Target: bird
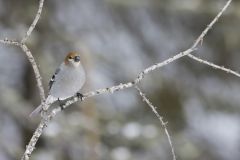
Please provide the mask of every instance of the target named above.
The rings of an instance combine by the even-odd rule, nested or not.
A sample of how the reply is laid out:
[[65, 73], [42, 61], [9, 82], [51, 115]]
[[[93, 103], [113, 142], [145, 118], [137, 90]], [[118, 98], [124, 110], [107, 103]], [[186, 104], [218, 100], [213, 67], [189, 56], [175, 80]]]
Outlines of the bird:
[[78, 97], [82, 98], [83, 94], [79, 93], [79, 91], [83, 86], [86, 80], [86, 75], [83, 67], [81, 61], [80, 56], [78, 52], [72, 51], [74, 52], [69, 52], [66, 56], [64, 60], [61, 64], [56, 70], [49, 82], [49, 92], [47, 97], [29, 116], [31, 117], [39, 113], [44, 109], [46, 110], [51, 104], [57, 101], [61, 101], [69, 98], [77, 94]]

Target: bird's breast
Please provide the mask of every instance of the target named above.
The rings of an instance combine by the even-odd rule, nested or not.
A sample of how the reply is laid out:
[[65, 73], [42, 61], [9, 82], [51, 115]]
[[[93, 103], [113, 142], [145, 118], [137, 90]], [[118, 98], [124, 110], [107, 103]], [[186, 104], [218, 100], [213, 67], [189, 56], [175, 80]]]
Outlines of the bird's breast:
[[70, 69], [66, 69], [63, 71], [58, 73], [60, 74], [56, 76], [56, 79], [52, 86], [52, 87], [49, 93], [53, 96], [57, 98], [64, 99], [68, 98], [72, 96], [78, 92], [82, 87], [85, 82], [85, 73], [82, 67], [78, 68]]

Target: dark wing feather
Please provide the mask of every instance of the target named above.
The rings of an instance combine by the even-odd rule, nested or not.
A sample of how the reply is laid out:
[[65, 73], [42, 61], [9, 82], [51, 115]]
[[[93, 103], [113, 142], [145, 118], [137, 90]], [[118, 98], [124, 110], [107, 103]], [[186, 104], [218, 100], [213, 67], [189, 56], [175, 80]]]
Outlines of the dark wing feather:
[[55, 81], [56, 77], [60, 70], [60, 68], [57, 68], [55, 72], [49, 82], [49, 90], [50, 90], [52, 86]]

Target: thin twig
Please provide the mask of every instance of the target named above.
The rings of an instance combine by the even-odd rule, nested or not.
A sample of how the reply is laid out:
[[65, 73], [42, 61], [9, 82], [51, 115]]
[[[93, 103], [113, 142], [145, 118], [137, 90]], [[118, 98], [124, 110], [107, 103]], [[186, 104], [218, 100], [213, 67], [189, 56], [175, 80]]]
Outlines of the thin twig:
[[196, 48], [199, 43], [203, 44], [202, 43], [205, 36], [212, 27], [218, 20], [222, 15], [223, 13], [228, 7], [232, 1], [233, 0], [228, 0], [227, 2], [221, 10], [217, 15], [211, 22], [204, 30], [201, 35], [197, 38], [195, 42], [192, 46], [191, 48]]
[[[39, 3], [39, 5], [37, 13], [31, 25], [26, 33], [26, 35], [22, 38], [21, 42], [16, 41], [14, 40], [10, 40], [6, 38], [2, 40], [0, 38], [0, 43], [11, 45], [15, 45], [21, 48], [25, 53], [28, 59], [31, 64], [34, 71], [35, 76], [40, 95], [41, 100], [41, 104], [45, 99], [44, 89], [42, 83], [42, 79], [36, 62], [31, 52], [25, 43], [28, 38], [31, 34], [35, 27], [38, 21], [41, 16], [44, 0], [40, 0]], [[31, 154], [35, 147], [37, 141], [41, 135], [42, 132], [45, 126], [46, 127], [48, 123], [49, 120], [51, 119], [42, 119], [41, 122], [35, 131], [33, 136], [29, 144], [26, 148], [24, 155], [22, 156], [22, 160], [27, 160], [29, 159]]]
[[170, 135], [167, 129], [167, 122], [164, 122], [163, 117], [158, 113], [156, 109], [158, 108], [156, 107], [155, 107], [145, 95], [140, 89], [137, 85], [135, 87], [138, 91], [140, 95], [141, 96], [143, 101], [147, 103], [147, 105], [151, 108], [153, 112], [157, 117], [161, 123], [162, 127], [163, 127], [168, 140], [169, 144], [170, 145], [173, 158], [173, 160], [176, 160], [176, 156], [174, 148], [172, 142]]
[[[194, 51], [197, 50], [197, 45], [201, 42], [204, 37], [208, 32], [221, 16], [226, 9], [228, 7], [232, 0], [229, 0], [224, 6], [220, 12], [217, 15], [204, 30], [197, 39], [192, 46], [192, 47], [182, 52], [181, 52], [174, 56], [164, 61], [151, 66], [143, 70], [133, 82], [130, 82], [123, 84], [122, 83], [116, 86], [113, 86], [109, 88], [99, 89], [98, 90], [86, 93], [83, 98], [86, 98], [101, 94], [106, 93], [113, 93], [113, 92], [127, 88], [133, 87], [133, 85], [137, 84], [143, 79], [145, 75], [151, 72], [168, 64], [173, 62], [182, 57], [190, 54]], [[76, 96], [74, 97], [65, 103], [68, 104], [68, 102], [71, 104], [77, 101], [78, 99]]]
[[10, 40], [6, 38], [5, 39], [1, 40], [3, 39], [0, 39], [0, 43], [6, 44], [9, 45], [14, 45], [19, 46], [22, 44], [14, 40]]
[[230, 69], [223, 67], [225, 66], [220, 66], [206, 60], [204, 60], [191, 54], [189, 54], [188, 57], [200, 63], [206, 64], [206, 65], [210, 66], [215, 69], [221, 70], [228, 73], [232, 74], [238, 77], [240, 77], [240, 74], [237, 72]]
[[[188, 55], [194, 51], [195, 51], [197, 46], [203, 39], [208, 32], [221, 16], [226, 9], [228, 7], [232, 0], [228, 0], [228, 1], [217, 15], [205, 29], [201, 34], [196, 40], [190, 48], [164, 61], [151, 66], [143, 70], [133, 82], [130, 82], [122, 84], [122, 83], [116, 86], [108, 87], [110, 88], [99, 89], [95, 91], [87, 92], [89, 93], [84, 94], [82, 100], [84, 100], [87, 98], [98, 95], [106, 93], [113, 93], [117, 91], [132, 87], [139, 83], [144, 77], [147, 74], [157, 69], [175, 61], [176, 60]], [[45, 127], [54, 116], [63, 109], [68, 107], [70, 105], [80, 100], [77, 96], [73, 96], [70, 100], [66, 101], [65, 104], [60, 107], [54, 109], [48, 114], [47, 119], [43, 117], [42, 120], [37, 128], [27, 146], [24, 154], [22, 160], [28, 160], [30, 156], [35, 148], [35, 146]]]
[[37, 128], [34, 132], [34, 133], [30, 141], [30, 143], [29, 143], [25, 152], [21, 159], [22, 160], [29, 160], [32, 152], [35, 148], [36, 143], [39, 138], [42, 135], [39, 133], [42, 133], [44, 128], [46, 128], [48, 123], [49, 123], [50, 119], [50, 117], [45, 118], [47, 119], [42, 119]]
[[39, 71], [38, 67], [34, 58], [31, 52], [25, 44], [21, 44], [20, 46], [22, 49], [26, 54], [30, 63], [31, 63], [33, 69], [35, 74], [36, 82], [37, 80], [37, 85], [39, 90], [41, 101], [42, 103], [45, 99], [45, 95], [44, 90], [42, 83], [42, 78]]
[[28, 30], [23, 38], [22, 37], [21, 43], [25, 43], [31, 34], [35, 27], [41, 16], [42, 11], [44, 2], [44, 0], [40, 0], [39, 3], [39, 5], [37, 13], [33, 21]]
[[41, 15], [42, 10], [43, 6], [44, 0], [40, 0], [38, 10], [34, 20], [33, 21], [33, 22], [26, 33], [26, 35], [22, 38], [21, 42], [19, 42], [15, 40], [10, 40], [6, 38], [2, 40], [3, 39], [0, 39], [0, 43], [11, 45], [14, 45], [20, 47], [25, 53], [29, 61], [30, 62], [34, 72], [36, 81], [37, 81], [37, 85], [39, 90], [41, 101], [42, 103], [45, 99], [45, 95], [41, 76], [36, 62], [31, 52], [28, 48], [26, 44], [25, 43], [27, 39], [31, 34], [37, 23]]
[[41, 101], [42, 103], [45, 99], [45, 95], [44, 90], [42, 83], [42, 79], [36, 62], [31, 52], [26, 45], [26, 44], [18, 42], [14, 40], [8, 40], [6, 37], [4, 40], [0, 40], [0, 43], [11, 45], [14, 45], [20, 47], [26, 55], [29, 61], [30, 62], [34, 72], [36, 81], [37, 81], [37, 85], [39, 90]]

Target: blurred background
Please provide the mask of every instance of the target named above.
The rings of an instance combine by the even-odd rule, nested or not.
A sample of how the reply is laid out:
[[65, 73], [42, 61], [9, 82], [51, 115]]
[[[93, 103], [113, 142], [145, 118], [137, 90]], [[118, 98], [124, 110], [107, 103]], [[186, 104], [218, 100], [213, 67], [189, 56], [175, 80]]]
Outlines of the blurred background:
[[[224, 5], [227, 0], [81, 0], [46, 0], [41, 18], [27, 43], [39, 65], [46, 92], [48, 82], [56, 68], [62, 61], [68, 51], [79, 51], [88, 76], [86, 86], [82, 89], [82, 93], [93, 90], [132, 81], [142, 69], [171, 57], [190, 47], [196, 38]], [[216, 70], [185, 57], [147, 75], [141, 83], [141, 88], [157, 108], [158, 111], [168, 123], [168, 128], [179, 160], [240, 160], [240, 154], [240, 79], [224, 72]], [[32, 155], [32, 160], [166, 160], [172, 160], [171, 150], [164, 131], [159, 122], [151, 110], [141, 99], [135, 89], [131, 88], [111, 94], [100, 95], [75, 104], [56, 116], [44, 132]], [[24, 53], [17, 47], [0, 44], [0, 160], [9, 160], [20, 159], [28, 142], [39, 122], [40, 117], [28, 118], [29, 113], [40, 103], [39, 94], [32, 69]], [[224, 15], [204, 39], [203, 44], [195, 54], [214, 63], [238, 71], [240, 67], [240, 29], [240, 1], [235, 0], [227, 10]], [[38, 7], [38, 0], [0, 0], [0, 38], [21, 39], [32, 22]]]

